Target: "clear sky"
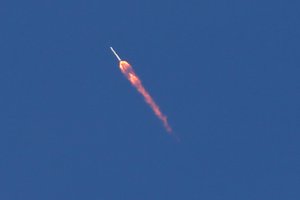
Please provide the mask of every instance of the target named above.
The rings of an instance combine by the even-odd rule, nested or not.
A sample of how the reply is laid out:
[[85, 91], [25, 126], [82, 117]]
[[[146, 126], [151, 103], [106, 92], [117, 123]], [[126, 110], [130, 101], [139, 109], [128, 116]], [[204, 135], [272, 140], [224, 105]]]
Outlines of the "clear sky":
[[[194, 0], [153, 0], [149, 1], [133, 0], [117, 1], [102, 0], [74, 1], [58, 0], [47, 1], [35, 0], [1, 0], [0, 8], [0, 200], [51, 200], [55, 199], [90, 200], [247, 200], [257, 199], [288, 200], [300, 200], [300, 63], [299, 59], [300, 47], [300, 1], [258, 0], [245, 1], [235, 0], [228, 1]], [[172, 127], [182, 141], [177, 143], [167, 132], [138, 92], [133, 88], [120, 71], [117, 60], [110, 50], [111, 45], [123, 59], [128, 61], [142, 80], [144, 85], [167, 116]]]

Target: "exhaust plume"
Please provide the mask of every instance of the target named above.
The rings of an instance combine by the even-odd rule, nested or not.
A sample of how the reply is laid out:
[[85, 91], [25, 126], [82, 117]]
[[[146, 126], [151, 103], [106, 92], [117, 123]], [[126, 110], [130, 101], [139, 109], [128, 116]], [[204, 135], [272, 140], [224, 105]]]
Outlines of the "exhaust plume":
[[[111, 50], [118, 60], [119, 62], [119, 66], [121, 70], [121, 71], [124, 75], [137, 90], [144, 98], [144, 99], [146, 102], [151, 108], [155, 114], [162, 122], [167, 132], [171, 134], [172, 133], [172, 129], [167, 120], [167, 117], [161, 112], [159, 107], [147, 91], [142, 84], [141, 80], [139, 78], [135, 73], [131, 65], [127, 62], [122, 60], [116, 52], [111, 46], [110, 48]], [[179, 141], [179, 138], [178, 137], [174, 135], [178, 141]]]
[[[144, 99], [148, 105], [149, 105], [155, 114], [162, 122], [164, 126], [168, 133], [172, 133], [172, 129], [169, 124], [167, 120], [167, 117], [161, 112], [159, 107], [147, 91], [142, 84], [140, 79], [139, 78], [135, 73], [133, 69], [129, 63], [125, 61], [120, 60], [119, 65], [120, 68], [122, 72], [125, 76], [130, 82], [144, 98]], [[119, 56], [113, 51], [117, 57], [119, 60]]]

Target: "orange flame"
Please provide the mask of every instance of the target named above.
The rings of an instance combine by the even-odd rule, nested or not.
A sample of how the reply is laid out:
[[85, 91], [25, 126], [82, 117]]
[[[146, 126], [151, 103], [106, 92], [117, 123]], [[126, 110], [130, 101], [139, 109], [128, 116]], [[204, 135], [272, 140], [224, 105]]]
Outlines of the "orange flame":
[[172, 131], [172, 129], [168, 123], [167, 118], [160, 110], [159, 107], [154, 101], [150, 95], [143, 86], [140, 79], [139, 78], [135, 73], [133, 69], [129, 63], [125, 61], [120, 61], [119, 66], [122, 72], [131, 83], [138, 91], [138, 92], [142, 94], [146, 102], [148, 103], [155, 114], [162, 122], [167, 132], [171, 133]]

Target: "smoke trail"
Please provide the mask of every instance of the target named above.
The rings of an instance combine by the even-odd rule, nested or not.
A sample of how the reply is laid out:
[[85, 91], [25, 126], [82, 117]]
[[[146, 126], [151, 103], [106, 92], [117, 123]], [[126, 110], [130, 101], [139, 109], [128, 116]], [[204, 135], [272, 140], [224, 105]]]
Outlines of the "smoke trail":
[[135, 73], [133, 69], [129, 63], [125, 61], [122, 61], [120, 60], [119, 66], [122, 72], [130, 82], [138, 91], [141, 95], [142, 94], [145, 100], [149, 105], [155, 114], [162, 122], [167, 132], [172, 133], [172, 129], [168, 123], [167, 118], [160, 110], [158, 105], [155, 102], [147, 91], [143, 86], [140, 79], [139, 78]]

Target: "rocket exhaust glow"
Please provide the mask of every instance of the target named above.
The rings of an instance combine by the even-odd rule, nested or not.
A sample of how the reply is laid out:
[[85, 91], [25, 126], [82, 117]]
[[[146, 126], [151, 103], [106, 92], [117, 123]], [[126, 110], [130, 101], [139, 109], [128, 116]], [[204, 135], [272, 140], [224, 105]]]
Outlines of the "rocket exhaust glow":
[[168, 133], [172, 134], [172, 129], [167, 120], [167, 117], [161, 112], [159, 107], [155, 102], [148, 92], [144, 87], [142, 84], [141, 80], [139, 78], [135, 73], [132, 67], [128, 62], [121, 60], [121, 59], [112, 47], [110, 47], [110, 48], [113, 53], [117, 58], [119, 62], [119, 66], [121, 70], [121, 71], [124, 75], [137, 90], [144, 98], [144, 99], [149, 106], [150, 106], [154, 113], [162, 122], [164, 126]]

